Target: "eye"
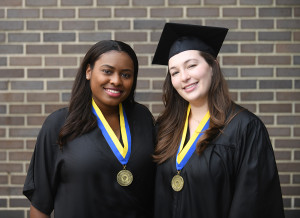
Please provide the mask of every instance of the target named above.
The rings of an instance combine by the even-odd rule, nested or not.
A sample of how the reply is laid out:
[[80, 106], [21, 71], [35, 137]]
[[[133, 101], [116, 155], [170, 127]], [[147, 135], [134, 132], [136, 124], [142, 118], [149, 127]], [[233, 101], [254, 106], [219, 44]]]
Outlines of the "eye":
[[172, 71], [174, 72], [170, 72], [171, 76], [174, 76], [180, 72], [177, 71]]
[[194, 64], [190, 64], [192, 65], [188, 65], [188, 69], [192, 68], [198, 65]]
[[131, 78], [131, 74], [127, 73], [121, 73], [121, 76], [126, 79], [127, 79]]
[[102, 69], [102, 73], [103, 72], [106, 74], [111, 74], [113, 72], [111, 70], [107, 69]]

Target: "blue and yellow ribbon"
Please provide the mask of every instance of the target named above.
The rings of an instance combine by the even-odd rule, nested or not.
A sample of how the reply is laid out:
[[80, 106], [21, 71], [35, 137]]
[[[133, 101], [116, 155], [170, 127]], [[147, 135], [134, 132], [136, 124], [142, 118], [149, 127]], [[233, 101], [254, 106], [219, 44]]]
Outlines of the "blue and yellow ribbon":
[[97, 123], [104, 137], [112, 150], [114, 154], [121, 164], [126, 165], [129, 159], [131, 152], [131, 137], [130, 130], [126, 114], [121, 103], [119, 105], [120, 125], [122, 141], [123, 141], [124, 147], [122, 145], [114, 132], [108, 123], [101, 111], [98, 107], [94, 100], [92, 98], [92, 109], [97, 118]]
[[209, 125], [209, 123], [210, 115], [209, 110], [199, 124], [197, 128], [185, 146], [183, 146], [186, 139], [187, 132], [188, 126], [188, 119], [190, 112], [191, 108], [189, 104], [187, 111], [186, 119], [184, 127], [181, 141], [178, 150], [176, 158], [176, 167], [179, 172], [182, 168], [183, 168], [190, 158], [196, 149], [196, 144], [199, 139], [203, 134], [206, 129], [208, 129]]

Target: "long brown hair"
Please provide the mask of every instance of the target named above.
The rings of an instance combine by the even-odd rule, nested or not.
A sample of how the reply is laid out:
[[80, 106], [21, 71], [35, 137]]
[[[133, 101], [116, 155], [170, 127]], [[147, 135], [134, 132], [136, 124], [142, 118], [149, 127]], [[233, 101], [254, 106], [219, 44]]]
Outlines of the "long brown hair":
[[138, 73], [138, 60], [136, 55], [132, 48], [124, 42], [113, 40], [104, 40], [99, 42], [92, 46], [86, 54], [78, 70], [72, 89], [67, 118], [64, 124], [60, 130], [58, 142], [61, 148], [65, 144], [76, 137], [88, 132], [95, 128], [97, 123], [96, 119], [92, 111], [91, 98], [92, 100], [92, 94], [90, 86], [90, 81], [86, 79], [86, 72], [88, 65], [93, 69], [95, 62], [99, 59], [101, 55], [105, 53], [113, 50], [126, 52], [131, 58], [133, 62], [134, 66], [134, 80], [132, 88], [130, 93], [123, 103], [126, 106], [134, 102], [134, 93], [135, 91]]
[[[165, 161], [176, 154], [181, 138], [185, 121], [188, 102], [179, 95], [172, 85], [170, 73], [168, 73], [165, 80], [163, 88], [163, 101], [165, 108], [163, 112], [159, 116], [157, 120], [158, 129], [157, 140], [157, 145], [155, 150], [154, 159], [159, 164]], [[210, 114], [210, 124], [208, 129], [204, 133], [197, 143], [197, 151], [199, 155], [203, 152], [210, 142], [221, 132], [227, 121], [231, 119], [232, 114], [229, 115], [233, 103], [230, 97], [228, 88], [218, 63], [212, 55], [199, 51], [199, 53], [212, 68], [213, 75], [212, 78], [212, 82], [208, 94], [208, 106]]]

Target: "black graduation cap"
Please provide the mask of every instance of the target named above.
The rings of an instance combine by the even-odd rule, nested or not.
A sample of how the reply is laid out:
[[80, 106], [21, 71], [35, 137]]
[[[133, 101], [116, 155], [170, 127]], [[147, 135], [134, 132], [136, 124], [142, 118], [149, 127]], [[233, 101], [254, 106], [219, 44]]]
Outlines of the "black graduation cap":
[[159, 42], [153, 59], [152, 64], [167, 65], [170, 58], [176, 54], [188, 50], [197, 50], [208, 53], [212, 55], [216, 58], [220, 50], [227, 33], [229, 29], [221, 27], [204, 26], [187, 24], [171, 23], [166, 23], [165, 25]]

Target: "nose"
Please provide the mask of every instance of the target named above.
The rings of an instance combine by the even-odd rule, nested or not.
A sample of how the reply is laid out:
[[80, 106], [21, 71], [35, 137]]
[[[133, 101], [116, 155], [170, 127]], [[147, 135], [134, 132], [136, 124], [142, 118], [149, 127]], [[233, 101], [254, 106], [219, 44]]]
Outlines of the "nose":
[[186, 81], [190, 79], [190, 76], [188, 72], [186, 71], [188, 70], [182, 70], [181, 75], [181, 79], [182, 81]]
[[111, 85], [112, 83], [115, 87], [116, 86], [120, 85], [122, 81], [121, 80], [119, 73], [116, 72], [112, 74], [111, 77], [111, 81], [110, 79]]

